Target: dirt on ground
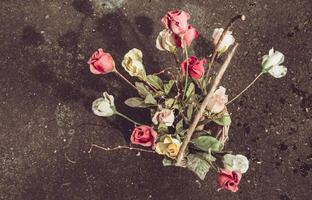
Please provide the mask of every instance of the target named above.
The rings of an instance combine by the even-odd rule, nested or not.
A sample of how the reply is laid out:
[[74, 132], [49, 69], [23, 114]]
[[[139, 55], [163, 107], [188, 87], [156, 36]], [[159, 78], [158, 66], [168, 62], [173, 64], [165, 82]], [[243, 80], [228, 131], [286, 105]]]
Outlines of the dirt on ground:
[[[1, 85], [0, 106], [0, 200], [83, 200], [144, 200], [148, 199], [163, 200], [202, 200], [207, 199], [238, 200], [310, 200], [312, 195], [312, 19], [312, 0], [205, 0], [199, 1], [161, 0], [0, 0], [0, 81]], [[116, 117], [106, 119], [95, 116], [91, 110], [92, 101], [100, 96], [104, 90], [116, 96], [118, 108], [138, 121], [150, 123], [147, 119], [149, 113], [145, 110], [129, 109], [122, 102], [136, 93], [112, 74], [97, 76], [90, 73], [87, 63], [89, 56], [97, 49], [101, 47], [112, 54], [119, 68], [124, 54], [130, 49], [136, 47], [144, 52], [144, 63], [148, 72], [156, 72], [174, 62], [168, 54], [158, 51], [155, 47], [155, 40], [159, 32], [163, 29], [160, 19], [168, 11], [176, 8], [187, 10], [192, 16], [190, 22], [199, 30], [200, 35], [194, 46], [194, 53], [200, 57], [208, 57], [210, 53], [209, 44], [210, 36], [214, 28], [225, 26], [230, 18], [238, 14], [246, 14], [246, 21], [237, 23], [233, 33], [239, 45], [237, 53], [222, 83], [228, 90], [230, 98], [241, 91], [260, 71], [261, 58], [272, 47], [284, 53], [288, 70], [287, 76], [280, 79], [264, 76], [245, 94], [229, 107], [233, 121], [230, 133], [230, 139], [225, 149], [246, 155], [250, 160], [250, 170], [243, 176], [238, 193], [217, 190], [216, 175], [212, 170], [202, 182], [192, 172], [182, 168], [162, 166], [161, 157], [155, 154], [125, 150], [109, 152], [98, 150], [88, 153], [91, 143], [106, 146], [128, 145], [133, 126], [123, 119]], [[126, 73], [121, 72], [132, 80]]]

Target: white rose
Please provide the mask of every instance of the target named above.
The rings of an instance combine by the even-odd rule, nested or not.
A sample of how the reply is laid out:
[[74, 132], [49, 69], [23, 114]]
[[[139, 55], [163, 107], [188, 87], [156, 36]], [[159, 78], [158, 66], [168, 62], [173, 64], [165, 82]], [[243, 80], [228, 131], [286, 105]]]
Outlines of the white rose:
[[229, 96], [225, 95], [226, 90], [227, 89], [221, 86], [215, 91], [211, 100], [208, 104], [207, 107], [207, 109], [213, 113], [218, 113], [224, 110], [225, 109], [225, 105], [228, 101], [228, 97]]
[[116, 110], [114, 103], [114, 97], [106, 92], [103, 93], [104, 98], [102, 97], [95, 100], [92, 104], [92, 110], [94, 114], [98, 116], [107, 117], [111, 116], [115, 114]]
[[156, 48], [162, 51], [166, 51], [164, 50], [171, 52], [175, 52], [176, 50], [176, 43], [173, 32], [167, 29], [163, 29], [159, 34], [156, 40]]
[[[217, 50], [220, 53], [224, 53], [230, 46], [234, 44], [235, 40], [235, 39], [232, 34], [232, 31], [227, 31], [224, 36], [222, 41], [221, 41]], [[213, 33], [212, 36], [213, 42], [215, 46], [217, 45], [218, 41], [222, 34], [222, 32], [225, 30], [222, 28], [216, 28]]]
[[272, 49], [271, 48], [268, 55], [263, 56], [262, 63], [262, 72], [271, 74], [272, 76], [276, 78], [280, 78], [286, 75], [287, 71], [287, 69], [285, 66], [279, 65], [282, 64], [284, 61], [284, 56], [281, 52], [277, 51], [274, 51], [273, 47]]
[[230, 170], [230, 171], [234, 171], [242, 173], [246, 173], [249, 167], [249, 163], [248, 159], [244, 156], [239, 154], [238, 155], [226, 154], [225, 156], [224, 154], [223, 160], [224, 168]]
[[152, 122], [156, 125], [160, 123], [164, 123], [167, 126], [172, 126], [173, 123], [175, 119], [174, 112], [173, 110], [167, 109], [163, 109], [160, 111], [156, 112], [152, 119]]

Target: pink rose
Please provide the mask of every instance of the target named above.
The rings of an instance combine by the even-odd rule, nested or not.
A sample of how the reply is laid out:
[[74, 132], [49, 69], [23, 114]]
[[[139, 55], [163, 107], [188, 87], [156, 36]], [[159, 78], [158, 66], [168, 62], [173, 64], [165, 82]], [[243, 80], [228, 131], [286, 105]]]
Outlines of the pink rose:
[[100, 49], [93, 53], [93, 54], [89, 60], [88, 63], [90, 67], [90, 71], [95, 74], [105, 74], [111, 72], [115, 69], [115, 63], [112, 57], [109, 53], [105, 53], [101, 47]]
[[240, 181], [241, 177], [241, 175], [239, 172], [231, 171], [225, 169], [221, 169], [221, 170], [218, 175], [218, 179], [217, 181], [220, 188], [220, 189], [224, 189], [229, 190], [233, 192], [236, 192], [238, 189], [238, 185]]
[[191, 26], [193, 25], [188, 25], [188, 30], [182, 35], [175, 35], [175, 38], [177, 47], [183, 48], [182, 47], [182, 39], [184, 43], [185, 44], [189, 47], [190, 46], [192, 41], [198, 37], [198, 31], [193, 27]]
[[179, 35], [185, 33], [188, 29], [188, 24], [187, 22], [190, 17], [189, 13], [186, 12], [181, 10], [174, 10], [166, 13], [166, 14], [161, 20], [165, 28], [169, 29], [174, 33]]
[[157, 135], [156, 131], [154, 130], [150, 127], [145, 125], [141, 125], [141, 126], [136, 127], [133, 131], [130, 139], [133, 144], [136, 144], [149, 147], [154, 147]]
[[[205, 62], [206, 64], [206, 59], [198, 60], [196, 56], [190, 56], [188, 59], [188, 73], [191, 77], [195, 79], [199, 79], [203, 76], [205, 71], [204, 66]], [[183, 75], [185, 74], [187, 66], [187, 60], [184, 60], [181, 64], [181, 70]]]

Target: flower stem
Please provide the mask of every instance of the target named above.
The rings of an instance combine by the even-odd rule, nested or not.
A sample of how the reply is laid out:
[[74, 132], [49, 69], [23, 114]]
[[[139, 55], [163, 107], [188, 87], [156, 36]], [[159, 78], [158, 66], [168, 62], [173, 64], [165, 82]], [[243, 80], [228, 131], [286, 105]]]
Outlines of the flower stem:
[[135, 124], [136, 125], [143, 125], [135, 121], [123, 114], [117, 111], [116, 110], [116, 114], [122, 117]]
[[135, 86], [126, 78], [120, 73], [116, 70], [114, 72], [126, 82], [132, 87], [136, 90], [137, 90], [136, 86]]
[[210, 72], [213, 64], [217, 55], [218, 52], [217, 51], [225, 35], [232, 27], [234, 23], [237, 19], [241, 19], [243, 22], [245, 19], [245, 15], [238, 15], [234, 17], [233, 17], [228, 24], [222, 33], [214, 49], [214, 51], [212, 55], [211, 61], [209, 62], [208, 69], [206, 73], [206, 77], [208, 80]]
[[95, 148], [97, 148], [101, 149], [105, 151], [112, 151], [120, 149], [124, 149], [135, 150], [143, 152], [155, 153], [155, 151], [142, 149], [140, 148], [125, 146], [109, 147], [103, 147], [95, 144], [91, 144], [91, 146], [88, 152], [90, 154], [95, 146]]
[[228, 55], [226, 59], [220, 69], [215, 79], [209, 92], [205, 98], [200, 106], [200, 107], [195, 116], [193, 121], [188, 129], [177, 157], [175, 166], [182, 166], [182, 159], [183, 161], [185, 151], [190, 140], [199, 122], [205, 111], [208, 104], [211, 100], [214, 93], [220, 83], [221, 80], [226, 70], [227, 69], [234, 54], [238, 45], [239, 44], [235, 44], [232, 50]]
[[184, 49], [186, 58], [187, 67], [186, 65], [185, 76], [186, 77], [185, 84], [183, 93], [182, 100], [183, 100], [185, 96], [187, 90], [188, 82], [188, 73], [189, 65], [188, 56], [188, 52], [187, 45], [185, 44], [183, 45]]
[[244, 90], [243, 90], [237, 95], [227, 103], [225, 104], [227, 105], [231, 103], [237, 99], [239, 97], [253, 85], [261, 76], [261, 75], [265, 74], [262, 72], [258, 75], [257, 76]]

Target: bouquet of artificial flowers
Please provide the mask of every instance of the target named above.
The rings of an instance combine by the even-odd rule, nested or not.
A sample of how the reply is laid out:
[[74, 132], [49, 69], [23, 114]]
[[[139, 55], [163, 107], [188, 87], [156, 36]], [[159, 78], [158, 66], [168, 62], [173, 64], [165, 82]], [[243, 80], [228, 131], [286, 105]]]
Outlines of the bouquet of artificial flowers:
[[[280, 64], [284, 61], [284, 55], [278, 51], [270, 50], [268, 55], [264, 56], [261, 64], [262, 69], [258, 76], [240, 93], [229, 101], [225, 88], [219, 85], [223, 75], [229, 64], [238, 45], [232, 33], [232, 26], [237, 19], [245, 20], [245, 15], [239, 15], [233, 18], [225, 28], [217, 28], [213, 31], [212, 40], [215, 48], [209, 58], [209, 62], [204, 58], [198, 58], [194, 55], [190, 55], [191, 44], [198, 36], [197, 29], [187, 22], [190, 18], [189, 13], [181, 10], [174, 10], [167, 13], [161, 20], [165, 29], [160, 32], [156, 40], [156, 49], [171, 53], [175, 60], [176, 66], [171, 66], [156, 74], [147, 74], [143, 62], [143, 54], [139, 49], [133, 48], [125, 55], [121, 65], [131, 76], [137, 79], [136, 83], [131, 82], [118, 71], [111, 55], [102, 49], [98, 49], [91, 57], [88, 63], [92, 73], [101, 75], [113, 72], [133, 88], [134, 96], [126, 100], [125, 104], [131, 107], [150, 110], [151, 118], [149, 125], [139, 123], [119, 112], [114, 103], [114, 97], [106, 92], [92, 103], [93, 114], [103, 117], [109, 117], [113, 115], [118, 115], [132, 122], [135, 126], [131, 135], [131, 144], [145, 146], [144, 150], [136, 147], [119, 146], [114, 148], [101, 148], [108, 150], [126, 148], [157, 153], [163, 157], [163, 166], [173, 165], [185, 167], [196, 173], [203, 180], [210, 169], [214, 169], [218, 174], [218, 184], [220, 189], [226, 189], [236, 192], [242, 175], [247, 172], [249, 165], [248, 159], [244, 156], [239, 154], [235, 155], [223, 150], [229, 136], [229, 129], [231, 122], [231, 116], [226, 106], [240, 96], [262, 75], [267, 73], [276, 78], [280, 78], [286, 75], [287, 69]], [[217, 71], [216, 76], [211, 73], [214, 62], [218, 56], [226, 56], [224, 62]]]

